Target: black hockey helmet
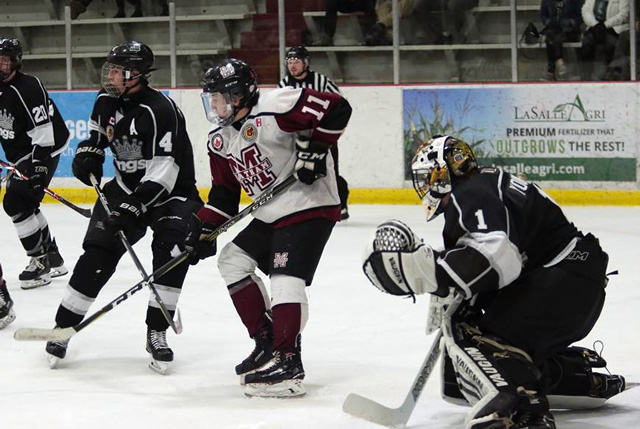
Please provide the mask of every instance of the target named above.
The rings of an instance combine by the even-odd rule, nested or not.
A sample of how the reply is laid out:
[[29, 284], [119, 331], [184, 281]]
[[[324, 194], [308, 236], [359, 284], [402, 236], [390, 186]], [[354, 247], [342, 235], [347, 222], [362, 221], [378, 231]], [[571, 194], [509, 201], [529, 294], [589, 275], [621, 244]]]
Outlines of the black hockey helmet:
[[310, 64], [311, 59], [309, 51], [305, 47], [300, 45], [300, 46], [291, 47], [287, 52], [285, 56], [285, 65], [289, 59], [298, 59], [303, 62], [305, 67], [305, 71], [309, 70]]
[[217, 66], [208, 70], [205, 74], [202, 97], [208, 121], [223, 126], [229, 125], [234, 122], [236, 112], [244, 107], [251, 108], [256, 104], [259, 96], [257, 73], [246, 62], [231, 58], [225, 60]]
[[135, 70], [139, 71], [142, 75], [147, 75], [155, 69], [151, 69], [154, 63], [154, 55], [151, 49], [146, 44], [135, 41], [128, 41], [114, 47], [107, 55], [107, 62], [121, 66], [131, 71]]
[[444, 135], [446, 136], [435, 136], [422, 144], [417, 150], [411, 165], [414, 189], [423, 202], [427, 216], [427, 221], [431, 220], [442, 212], [441, 201], [444, 196], [451, 192], [453, 184], [458, 180], [478, 169], [478, 163], [476, 157], [471, 148], [466, 142], [460, 139]]
[[[152, 67], [154, 63], [154, 55], [152, 51], [146, 44], [135, 41], [128, 41], [114, 47], [107, 55], [102, 72], [102, 83], [105, 90], [112, 96], [123, 96], [129, 89], [118, 88], [113, 84], [109, 76], [114, 69], [122, 72], [124, 85], [129, 81], [135, 79], [146, 83], [150, 75], [151, 71], [156, 70]], [[139, 72], [136, 74], [132, 73], [135, 71]]]
[[11, 68], [9, 72], [4, 72], [0, 71], [0, 80], [4, 80], [15, 70], [21, 68], [22, 64], [23, 49], [18, 39], [14, 38], [0, 38], [0, 56], [6, 56], [10, 58], [11, 64]]

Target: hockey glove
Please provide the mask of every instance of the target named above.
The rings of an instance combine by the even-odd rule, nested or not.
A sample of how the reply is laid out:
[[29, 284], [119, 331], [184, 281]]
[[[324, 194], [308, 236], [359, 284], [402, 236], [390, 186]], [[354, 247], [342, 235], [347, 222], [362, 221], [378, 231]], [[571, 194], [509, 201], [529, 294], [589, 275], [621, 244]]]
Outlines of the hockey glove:
[[28, 183], [34, 201], [39, 202], [43, 199], [44, 196], [48, 172], [48, 167], [41, 162], [37, 160], [33, 160], [31, 164], [27, 169], [27, 177], [29, 177]]
[[104, 150], [93, 145], [88, 141], [79, 142], [72, 164], [72, 169], [74, 176], [84, 184], [88, 186], [93, 186], [90, 180], [90, 176], [92, 173], [100, 184], [103, 173], [103, 165], [105, 158]]
[[189, 262], [192, 266], [196, 264], [201, 260], [213, 256], [217, 253], [217, 239], [207, 240], [207, 236], [211, 234], [218, 226], [200, 220], [197, 215], [194, 215], [193, 223], [193, 227], [185, 241], [185, 249], [189, 254]]
[[139, 225], [140, 220], [143, 213], [143, 204], [132, 196], [128, 196], [119, 200], [117, 205], [112, 209], [111, 214], [106, 221], [106, 229], [115, 235], [120, 230], [125, 233]]
[[330, 146], [327, 142], [313, 141], [303, 137], [298, 137], [296, 144], [296, 150], [297, 160], [295, 166], [295, 175], [300, 182], [310, 185], [316, 180], [325, 177], [327, 173], [326, 161], [328, 152]]

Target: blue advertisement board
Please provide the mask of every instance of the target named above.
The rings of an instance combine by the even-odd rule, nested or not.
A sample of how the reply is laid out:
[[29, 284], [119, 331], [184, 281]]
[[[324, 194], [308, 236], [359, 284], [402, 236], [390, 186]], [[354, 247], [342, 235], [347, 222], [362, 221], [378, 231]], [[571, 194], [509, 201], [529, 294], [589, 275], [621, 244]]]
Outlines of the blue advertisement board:
[[[67, 149], [61, 153], [58, 167], [56, 171], [56, 177], [73, 177], [71, 165], [78, 143], [89, 138], [89, 130], [88, 126], [89, 120], [95, 99], [97, 95], [97, 91], [75, 91], [71, 92], [50, 92], [49, 96], [54, 101], [66, 123], [70, 133], [70, 140]], [[115, 173], [113, 163], [113, 158], [109, 149], [106, 150], [106, 160], [104, 166], [104, 177], [113, 177]], [[6, 160], [4, 152], [0, 147], [0, 154], [2, 158]]]

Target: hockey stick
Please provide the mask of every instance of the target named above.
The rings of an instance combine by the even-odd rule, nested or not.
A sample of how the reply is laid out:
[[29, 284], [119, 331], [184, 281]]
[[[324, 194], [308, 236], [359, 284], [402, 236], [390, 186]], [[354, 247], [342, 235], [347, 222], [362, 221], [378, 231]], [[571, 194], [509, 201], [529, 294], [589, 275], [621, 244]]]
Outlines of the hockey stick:
[[[21, 328], [16, 330], [14, 334], [14, 339], [21, 341], [59, 341], [68, 339], [85, 328], [96, 320], [116, 307], [144, 287], [145, 280], [142, 280], [128, 290], [123, 293], [99, 310], [75, 326], [58, 329], [28, 328]], [[284, 181], [274, 186], [263, 193], [251, 204], [223, 224], [210, 234], [207, 238], [213, 240], [248, 215], [251, 214], [293, 184], [296, 180], [294, 176], [290, 176]], [[190, 253], [185, 251], [166, 263], [151, 274], [146, 281], [152, 283], [177, 266], [188, 259]]]
[[[175, 320], [172, 319], [170, 314], [158, 292], [154, 284], [149, 281], [149, 277], [138, 257], [122, 230], [118, 230], [117, 235], [131, 257], [136, 267], [143, 278], [144, 285], [148, 287], [151, 291], [157, 304], [163, 315], [168, 322], [172, 329], [176, 334], [180, 334], [183, 330], [180, 314], [177, 307], [175, 311]], [[89, 178], [107, 215], [110, 216], [111, 212], [106, 198], [100, 187], [100, 185], [94, 175], [90, 174]]]
[[[90, 218], [91, 216], [91, 210], [82, 208], [75, 205], [60, 195], [53, 191], [46, 186], [43, 191], [48, 195], [70, 208], [85, 217]], [[0, 159], [0, 165], [10, 171], [11, 171], [23, 180], [27, 181], [30, 179], [20, 172], [15, 166], [4, 161]]]
[[442, 344], [443, 330], [451, 330], [450, 323], [447, 323], [462, 301], [462, 295], [456, 295], [449, 307], [443, 316], [443, 326], [437, 331], [430, 349], [416, 376], [408, 393], [400, 407], [396, 408], [390, 408], [365, 397], [352, 393], [347, 396], [343, 404], [343, 411], [353, 416], [357, 417], [385, 426], [404, 426], [408, 421], [422, 392], [424, 387], [432, 373], [442, 349]]

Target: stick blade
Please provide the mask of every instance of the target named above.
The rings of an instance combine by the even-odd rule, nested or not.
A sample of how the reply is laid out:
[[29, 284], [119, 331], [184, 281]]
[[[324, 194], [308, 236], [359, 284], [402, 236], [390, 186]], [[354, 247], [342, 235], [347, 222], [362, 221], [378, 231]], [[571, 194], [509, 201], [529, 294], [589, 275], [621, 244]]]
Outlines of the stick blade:
[[394, 427], [400, 427], [406, 425], [411, 413], [404, 413], [401, 407], [396, 409], [387, 407], [372, 400], [357, 394], [351, 393], [346, 397], [342, 408], [344, 412], [351, 415], [383, 426]]
[[18, 341], [62, 341], [70, 338], [77, 332], [72, 326], [67, 328], [56, 329], [26, 328], [20, 328], [15, 331], [14, 335], [14, 339]]

